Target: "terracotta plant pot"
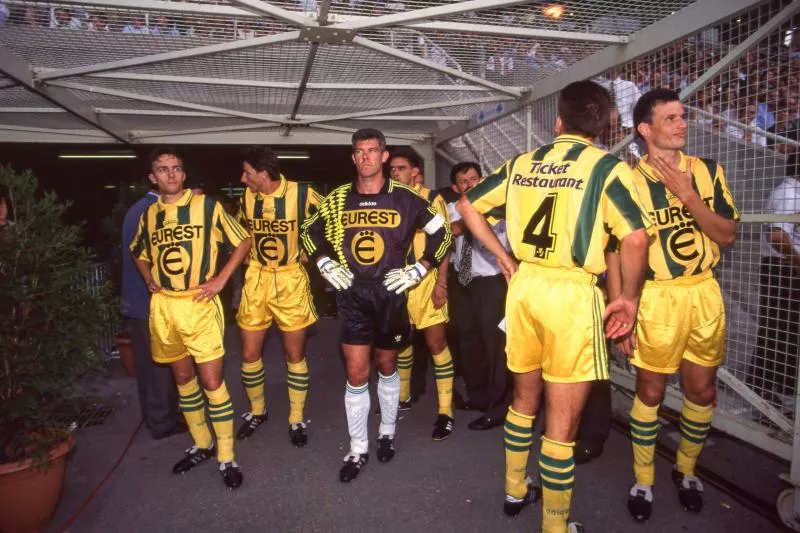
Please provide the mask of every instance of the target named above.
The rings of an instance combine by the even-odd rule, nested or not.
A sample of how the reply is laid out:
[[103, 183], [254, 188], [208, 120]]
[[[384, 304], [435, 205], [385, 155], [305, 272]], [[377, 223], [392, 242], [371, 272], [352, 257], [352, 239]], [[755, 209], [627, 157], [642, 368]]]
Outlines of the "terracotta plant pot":
[[32, 461], [0, 464], [0, 531], [18, 533], [34, 533], [42, 530], [46, 527], [57, 507], [64, 484], [66, 455], [74, 445], [74, 439], [71, 435], [67, 440], [55, 447], [50, 453], [51, 463], [44, 469], [32, 468]]
[[132, 377], [136, 377], [136, 372], [134, 366], [131, 339], [126, 335], [117, 335], [115, 338], [116, 343], [119, 352], [120, 360], [127, 376]]

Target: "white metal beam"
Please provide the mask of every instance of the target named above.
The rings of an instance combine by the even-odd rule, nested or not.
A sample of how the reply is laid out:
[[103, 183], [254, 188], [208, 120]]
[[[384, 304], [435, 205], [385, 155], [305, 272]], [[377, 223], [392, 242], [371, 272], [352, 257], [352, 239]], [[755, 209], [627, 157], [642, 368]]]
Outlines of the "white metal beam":
[[[296, 89], [301, 85], [297, 82], [284, 82], [223, 78], [166, 75], [128, 72], [104, 72], [87, 75], [88, 77], [140, 81], [150, 81], [228, 86], [289, 89]], [[486, 87], [477, 85], [449, 85], [413, 84], [347, 83], [310, 82], [306, 85], [309, 89], [402, 91], [406, 90], [466, 92], [487, 92], [491, 90]], [[54, 69], [36, 69], [37, 72], [49, 72]], [[516, 90], [523, 90], [517, 86]]]
[[[302, 135], [291, 133], [287, 135], [282, 130], [264, 131], [240, 131], [205, 133], [201, 133], [190, 135], [172, 135], [154, 131], [133, 131], [134, 139], [146, 139], [146, 144], [173, 144], [242, 145], [261, 144], [274, 146], [283, 145], [340, 145], [349, 146], [351, 142], [351, 133], [339, 131], [330, 131], [313, 128], [302, 129]], [[409, 140], [396, 137], [391, 134], [387, 134], [387, 140], [398, 145], [407, 145], [413, 142]]]
[[[702, 30], [763, 2], [765, 0], [698, 0], [669, 17], [660, 20], [636, 33], [634, 40], [626, 44], [609, 46], [583, 59], [552, 76], [533, 85], [526, 96], [507, 106], [494, 120], [510, 114], [540, 98], [556, 93], [571, 82], [587, 79], [602, 73], [617, 65], [623, 64]], [[435, 135], [438, 144], [473, 130], [485, 124], [474, 119], [467, 124], [459, 124], [443, 129]]]
[[378, 109], [328, 116], [317, 119], [301, 118], [299, 123], [308, 124], [319, 122], [328, 122], [394, 113], [400, 113], [430, 109], [452, 107], [463, 105], [471, 105], [476, 104], [510, 100], [511, 98], [507, 96], [495, 96], [460, 100], [450, 100], [423, 104], [413, 105], [384, 109]]
[[44, 81], [108, 71], [183, 59], [252, 48], [296, 40], [300, 34], [299, 30], [242, 40], [231, 41], [181, 50], [153, 54], [126, 59], [106, 62], [65, 69], [37, 73], [37, 81]]
[[75, 117], [108, 135], [115, 140], [126, 144], [128, 140], [125, 132], [119, 131], [103, 122], [101, 118], [96, 114], [89, 103], [79, 99], [64, 89], [53, 87], [44, 87], [34, 82], [32, 66], [3, 45], [0, 45], [0, 73], [17, 82], [32, 92], [67, 111]]
[[263, 18], [251, 11], [228, 5], [192, 2], [179, 2], [159, 0], [59, 0], [59, 4], [101, 7], [151, 12], [156, 11], [241, 18]]
[[295, 12], [284, 9], [270, 3], [260, 0], [230, 0], [235, 4], [245, 6], [256, 12], [268, 15], [272, 17], [301, 27], [312, 26], [317, 24], [310, 17], [299, 15]]
[[154, 103], [186, 109], [216, 113], [230, 117], [242, 118], [266, 122], [271, 122], [280, 124], [286, 121], [286, 116], [250, 113], [231, 109], [186, 102], [165, 98], [108, 88], [92, 86], [78, 83], [56, 81], [48, 84], [48, 87], [56, 87], [125, 98], [137, 101]]
[[458, 15], [463, 13], [504, 7], [526, 3], [530, 3], [529, 0], [466, 0], [468, 1], [455, 2], [437, 6], [372, 17], [366, 17], [362, 19], [339, 23], [332, 26], [337, 28], [358, 30], [373, 29], [388, 26], [394, 26], [418, 21]]
[[[426, 139], [430, 139], [430, 136], [422, 134], [389, 132], [383, 132], [387, 142], [398, 144], [394, 141], [420, 141]], [[310, 124], [308, 127], [312, 129], [318, 129], [332, 131], [346, 132], [351, 134], [358, 130], [357, 129], [325, 124]]]
[[82, 129], [66, 129], [46, 128], [27, 126], [22, 126], [7, 124], [0, 124], [0, 130], [42, 134], [56, 134], [66, 136], [76, 136], [97, 138], [102, 139], [108, 142], [114, 142], [113, 137], [101, 131]]
[[629, 37], [605, 34], [548, 30], [544, 29], [509, 26], [442, 21], [434, 21], [411, 24], [407, 26], [419, 30], [425, 30], [502, 36], [516, 38], [526, 38], [561, 41], [571, 41], [587, 43], [596, 43], [617, 44], [629, 42]]
[[479, 77], [468, 74], [461, 71], [434, 63], [419, 57], [376, 42], [362, 37], [357, 37], [353, 38], [353, 43], [388, 56], [396, 58], [453, 76], [515, 97], [520, 97], [522, 93], [518, 89], [491, 82]]

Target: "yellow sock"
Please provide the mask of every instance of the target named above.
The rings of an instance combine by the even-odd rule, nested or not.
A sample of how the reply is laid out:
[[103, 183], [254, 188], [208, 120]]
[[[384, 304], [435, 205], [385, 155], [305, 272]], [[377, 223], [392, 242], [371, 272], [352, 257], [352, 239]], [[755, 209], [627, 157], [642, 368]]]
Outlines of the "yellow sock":
[[432, 355], [434, 366], [434, 372], [436, 380], [439, 407], [438, 414], [444, 414], [452, 418], [453, 414], [452, 400], [453, 396], [454, 364], [448, 346], [441, 353]]
[[410, 382], [413, 365], [413, 350], [412, 346], [408, 346], [398, 354], [397, 368], [400, 379], [400, 401], [407, 401], [410, 397]]
[[683, 403], [680, 422], [681, 437], [677, 454], [676, 463], [677, 470], [684, 475], [693, 476], [696, 463], [702, 450], [710, 428], [713, 415], [713, 405], [703, 406], [698, 405], [684, 398]]
[[542, 442], [539, 460], [539, 467], [541, 480], [543, 508], [542, 527], [542, 533], [567, 533], [567, 528], [570, 509], [575, 467], [573, 450], [575, 442], [561, 442], [542, 437]]
[[505, 494], [521, 500], [527, 492], [525, 480], [527, 473], [527, 466], [532, 440], [533, 428], [535, 417], [521, 414], [515, 411], [513, 407], [509, 407], [506, 417], [504, 427], [505, 464], [506, 469], [505, 488]]
[[256, 415], [261, 415], [266, 411], [265, 394], [265, 374], [262, 360], [260, 358], [253, 362], [243, 362], [241, 368], [241, 376], [245, 391], [250, 401], [251, 407], [251, 412]]
[[655, 448], [659, 426], [657, 412], [659, 406], [648, 407], [635, 395], [629, 419], [634, 461], [633, 465], [636, 483], [649, 486], [654, 485], [654, 462]]
[[287, 363], [287, 381], [290, 406], [289, 421], [289, 425], [303, 422], [303, 416], [308, 390], [309, 381], [307, 360], [304, 357], [299, 363]]
[[204, 390], [209, 402], [209, 417], [212, 423], [216, 437], [218, 449], [217, 450], [217, 459], [220, 463], [234, 460], [233, 440], [234, 424], [233, 425], [234, 412], [232, 403], [224, 381], [218, 389], [214, 391]]
[[200, 448], [208, 448], [212, 442], [212, 437], [207, 425], [205, 415], [205, 401], [199, 387], [196, 376], [192, 380], [184, 385], [178, 385], [179, 401], [179, 405], [195, 444]]

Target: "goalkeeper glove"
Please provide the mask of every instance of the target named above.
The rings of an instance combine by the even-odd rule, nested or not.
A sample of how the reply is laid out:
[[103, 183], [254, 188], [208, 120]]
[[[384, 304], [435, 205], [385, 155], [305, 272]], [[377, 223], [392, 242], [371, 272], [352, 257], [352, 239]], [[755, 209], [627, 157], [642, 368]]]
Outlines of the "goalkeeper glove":
[[323, 257], [317, 261], [317, 265], [322, 276], [337, 290], [345, 290], [351, 286], [354, 276], [347, 267], [342, 265], [336, 261], [327, 257]]
[[420, 283], [420, 282], [427, 272], [427, 269], [420, 263], [418, 262], [413, 265], [409, 265], [401, 269], [394, 269], [387, 272], [383, 283], [387, 290], [400, 294], [408, 289], [413, 287]]

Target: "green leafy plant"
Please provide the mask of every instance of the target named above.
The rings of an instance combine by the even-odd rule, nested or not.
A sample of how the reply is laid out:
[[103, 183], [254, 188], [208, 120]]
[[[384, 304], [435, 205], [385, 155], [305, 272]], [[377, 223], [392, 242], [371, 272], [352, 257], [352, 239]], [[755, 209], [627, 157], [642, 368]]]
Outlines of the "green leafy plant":
[[38, 465], [46, 465], [49, 451], [53, 446], [66, 438], [69, 432], [68, 422], [59, 417], [81, 396], [78, 384], [80, 377], [104, 364], [105, 356], [100, 346], [105, 321], [114, 316], [110, 285], [105, 281], [89, 280], [89, 274], [95, 266], [93, 252], [82, 245], [81, 227], [67, 224], [63, 217], [70, 204], [58, 199], [54, 193], [39, 194], [37, 178], [30, 172], [16, 172], [10, 167], [0, 166], [0, 184], [10, 189], [16, 222], [0, 229], [0, 463], [31, 459]]

